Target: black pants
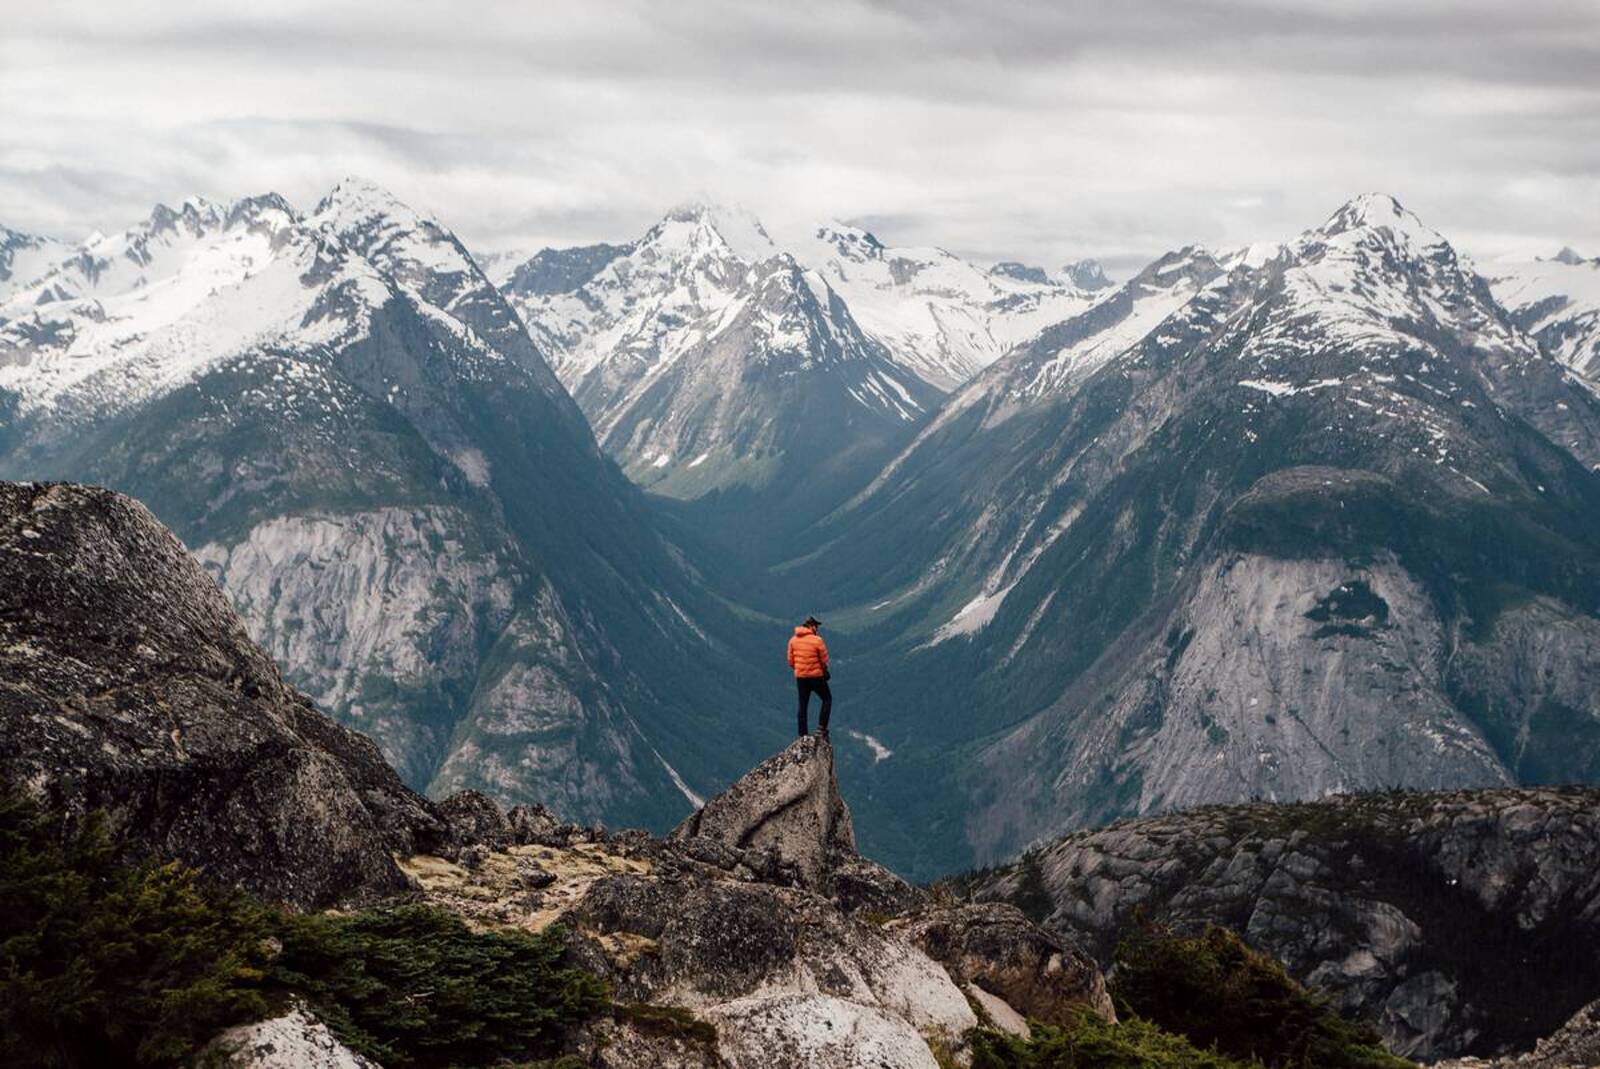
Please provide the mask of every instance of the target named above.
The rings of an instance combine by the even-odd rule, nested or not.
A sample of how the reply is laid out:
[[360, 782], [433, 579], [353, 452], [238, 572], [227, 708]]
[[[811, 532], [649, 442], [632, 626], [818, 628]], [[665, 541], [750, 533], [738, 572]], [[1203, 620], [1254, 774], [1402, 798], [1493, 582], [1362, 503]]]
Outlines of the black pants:
[[830, 689], [826, 680], [820, 677], [811, 678], [797, 677], [798, 703], [798, 732], [801, 736], [808, 734], [808, 711], [810, 700], [810, 695], [814, 692], [819, 695], [821, 702], [819, 717], [819, 728], [824, 731], [828, 729], [832, 701]]

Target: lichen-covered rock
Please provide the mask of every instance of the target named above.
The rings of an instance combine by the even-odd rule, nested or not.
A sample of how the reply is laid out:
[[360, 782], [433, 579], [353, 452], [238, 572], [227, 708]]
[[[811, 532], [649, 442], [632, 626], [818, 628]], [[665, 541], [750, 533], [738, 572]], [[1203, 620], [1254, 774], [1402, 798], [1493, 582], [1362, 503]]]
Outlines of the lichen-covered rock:
[[1101, 971], [1092, 958], [1033, 924], [1015, 907], [998, 903], [982, 903], [932, 909], [891, 925], [946, 969], [962, 985], [973, 985], [1004, 1001], [1016, 1014], [1054, 1024], [1069, 1024], [1078, 1010], [1086, 1006], [1110, 1022], [1117, 1020]]
[[890, 916], [915, 911], [927, 903], [927, 894], [877, 863], [858, 855], [836, 856], [825, 878], [824, 891], [845, 912]]
[[701, 1010], [756, 992], [819, 992], [876, 1007], [912, 1023], [916, 1028], [957, 1040], [977, 1019], [957, 986], [943, 969], [908, 943], [874, 925], [844, 916], [830, 902], [806, 890], [724, 879], [659, 879], [649, 875], [619, 875], [596, 881], [567, 917], [583, 932], [595, 934], [607, 947], [644, 948], [646, 953], [618, 955], [601, 967], [624, 999], [674, 1004]]
[[198, 1064], [223, 1069], [382, 1069], [377, 1063], [352, 1051], [339, 1041], [324, 1024], [298, 1002], [281, 1016], [228, 1029], [211, 1042], [200, 1056]]
[[73, 485], [0, 483], [0, 780], [23, 788], [71, 824], [95, 808], [108, 811], [116, 838], [138, 852], [174, 857], [275, 900], [310, 907], [356, 892], [394, 892], [408, 886], [392, 855], [439, 848], [450, 835], [427, 801], [405, 788], [368, 739], [329, 720], [286, 684], [270, 659], [248, 639], [230, 604], [181, 544], [139, 503], [110, 491]]
[[811, 735], [798, 738], [783, 751], [762, 763], [679, 825], [672, 834], [677, 840], [700, 836], [731, 847], [746, 849], [774, 848], [782, 858], [797, 867], [808, 886], [820, 886], [836, 854], [855, 855], [854, 833], [850, 813], [839, 794], [831, 744], [825, 736]]
[[1527, 1049], [1600, 991], [1600, 874], [1592, 860], [1600, 851], [1600, 788], [1531, 788], [1498, 790], [1354, 795], [1314, 803], [1212, 807], [1070, 835], [974, 880], [975, 898], [1010, 901], [1106, 962], [1137, 911], [1183, 931], [1215, 922], [1232, 928], [1351, 1015], [1373, 1021], [1393, 1052], [1420, 1059]]
[[720, 1005], [710, 1014], [718, 1026], [722, 1052], [734, 1069], [771, 1069], [779, 1065], [817, 1069], [939, 1069], [928, 1045], [908, 1023], [875, 1007], [824, 994], [789, 993], [773, 996], [754, 996]]
[[590, 1027], [578, 1046], [584, 1065], [597, 1069], [731, 1069], [719, 1052], [715, 1039], [704, 1039], [676, 1030], [644, 1027], [633, 1021], [607, 1018]]

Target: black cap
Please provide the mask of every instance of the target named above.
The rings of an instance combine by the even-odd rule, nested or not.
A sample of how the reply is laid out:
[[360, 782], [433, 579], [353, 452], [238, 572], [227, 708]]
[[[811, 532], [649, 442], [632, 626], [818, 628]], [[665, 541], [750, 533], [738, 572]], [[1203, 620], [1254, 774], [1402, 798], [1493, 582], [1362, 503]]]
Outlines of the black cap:
[[822, 621], [813, 616], [808, 616], [803, 622], [803, 626], [812, 627], [817, 627], [822, 625]]

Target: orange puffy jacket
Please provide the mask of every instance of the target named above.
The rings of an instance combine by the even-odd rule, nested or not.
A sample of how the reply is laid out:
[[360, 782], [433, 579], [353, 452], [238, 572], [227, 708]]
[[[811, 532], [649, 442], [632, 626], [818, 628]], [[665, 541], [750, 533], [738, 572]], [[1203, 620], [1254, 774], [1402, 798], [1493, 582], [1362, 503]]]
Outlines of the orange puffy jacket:
[[796, 678], [821, 678], [827, 669], [828, 657], [826, 645], [821, 637], [807, 627], [797, 626], [787, 646], [787, 661], [793, 670]]

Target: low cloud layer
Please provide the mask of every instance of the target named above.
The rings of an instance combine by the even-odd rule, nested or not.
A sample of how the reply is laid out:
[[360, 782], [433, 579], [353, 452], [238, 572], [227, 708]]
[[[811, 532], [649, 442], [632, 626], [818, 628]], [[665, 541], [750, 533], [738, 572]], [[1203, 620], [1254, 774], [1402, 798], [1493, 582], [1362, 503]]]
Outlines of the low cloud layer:
[[0, 224], [69, 237], [121, 226], [189, 193], [225, 198], [271, 189], [307, 206], [345, 173], [364, 174], [440, 217], [480, 249], [523, 248], [635, 236], [673, 204], [695, 194], [745, 204], [781, 230], [821, 216], [866, 223], [894, 244], [939, 244], [982, 259], [1012, 257], [1047, 264], [1094, 255], [1124, 269], [1181, 243], [1227, 246], [1288, 236], [1318, 222], [1353, 193], [1387, 190], [1461, 245], [1483, 256], [1572, 246], [1600, 255], [1600, 8], [1590, 0], [1512, 5], [1461, 0], [1189, 0], [1056, 3], [932, 0], [793, 5], [757, 1], [477, 3], [320, 2], [251, 5], [59, 3], [8, 14], [0, 45]]

